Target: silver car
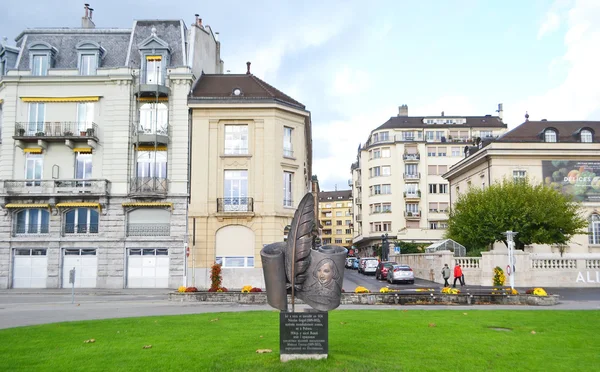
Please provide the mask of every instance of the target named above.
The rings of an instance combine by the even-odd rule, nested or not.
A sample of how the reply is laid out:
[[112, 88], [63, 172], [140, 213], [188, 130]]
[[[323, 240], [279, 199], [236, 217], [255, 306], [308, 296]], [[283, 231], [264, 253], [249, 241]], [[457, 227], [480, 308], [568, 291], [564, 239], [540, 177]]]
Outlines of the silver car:
[[414, 284], [414, 273], [411, 267], [407, 265], [394, 265], [388, 270], [387, 277], [387, 281], [392, 284], [399, 282], [406, 282], [410, 284]]

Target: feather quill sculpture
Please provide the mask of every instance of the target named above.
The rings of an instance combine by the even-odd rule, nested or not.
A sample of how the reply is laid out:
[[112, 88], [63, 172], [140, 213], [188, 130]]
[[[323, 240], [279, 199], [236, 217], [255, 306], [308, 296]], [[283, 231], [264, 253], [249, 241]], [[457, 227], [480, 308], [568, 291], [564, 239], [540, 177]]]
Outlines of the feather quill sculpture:
[[300, 290], [302, 285], [308, 276], [307, 270], [310, 264], [311, 252], [313, 244], [313, 239], [312, 232], [315, 221], [313, 195], [309, 193], [303, 197], [300, 203], [292, 221], [290, 231], [288, 235], [285, 258], [286, 274], [291, 287], [292, 311], [294, 311], [295, 300], [295, 291]]

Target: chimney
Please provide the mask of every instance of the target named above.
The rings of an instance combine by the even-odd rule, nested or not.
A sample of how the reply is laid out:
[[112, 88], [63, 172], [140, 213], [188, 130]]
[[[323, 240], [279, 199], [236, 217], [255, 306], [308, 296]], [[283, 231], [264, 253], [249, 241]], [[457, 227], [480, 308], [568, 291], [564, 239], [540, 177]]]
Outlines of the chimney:
[[503, 105], [504, 104], [500, 103], [498, 105], [498, 111], [497, 109], [498, 115], [501, 121], [503, 118]]
[[245, 74], [249, 74], [247, 75], [251, 74], [250, 70], [251, 62], [246, 62], [247, 66], [247, 73]]
[[442, 111], [441, 114], [442, 117], [446, 116], [445, 115], [444, 111]]
[[197, 25], [199, 21], [199, 14], [195, 14], [195, 20], [194, 25]]
[[92, 22], [92, 17], [93, 9], [88, 6], [90, 5], [86, 3], [85, 5], [84, 3], [85, 14], [81, 21], [81, 27], [85, 29], [91, 29], [95, 28], [95, 25], [93, 21]]
[[198, 18], [197, 25], [198, 27], [203, 28], [204, 28], [202, 23], [202, 19], [200, 18]]
[[219, 41], [219, 32], [215, 32], [214, 34], [215, 36], [215, 40], [218, 41]]
[[404, 117], [408, 117], [408, 106], [406, 104], [402, 104], [404, 105], [399, 106], [399, 111], [398, 116]]

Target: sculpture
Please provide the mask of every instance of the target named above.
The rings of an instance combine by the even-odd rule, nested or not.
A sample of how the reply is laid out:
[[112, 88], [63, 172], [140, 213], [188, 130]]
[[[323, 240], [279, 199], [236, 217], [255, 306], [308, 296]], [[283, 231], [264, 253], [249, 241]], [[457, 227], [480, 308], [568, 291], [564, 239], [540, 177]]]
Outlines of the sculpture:
[[315, 309], [322, 311], [334, 310], [340, 304], [344, 270], [344, 262], [347, 255], [347, 249], [339, 246], [329, 245], [315, 248], [313, 228], [317, 222], [314, 215], [314, 200], [312, 194], [307, 193], [301, 201], [294, 215], [288, 237], [287, 242], [279, 242], [267, 245], [261, 251], [261, 257], [268, 301], [269, 305], [277, 309], [288, 312], [287, 295], [291, 293], [292, 313], [295, 309], [295, 298], [298, 297]]

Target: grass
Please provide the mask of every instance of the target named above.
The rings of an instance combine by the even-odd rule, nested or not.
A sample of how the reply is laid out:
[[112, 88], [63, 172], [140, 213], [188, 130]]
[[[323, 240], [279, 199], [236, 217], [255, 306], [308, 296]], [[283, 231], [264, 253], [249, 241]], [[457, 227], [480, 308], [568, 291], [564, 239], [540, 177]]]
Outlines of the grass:
[[[407, 310], [332, 311], [329, 315], [329, 359], [318, 361], [295, 361], [279, 363], [279, 319], [277, 311], [151, 317], [63, 323], [0, 330], [0, 370], [16, 371], [73, 370], [98, 371], [156, 371], [167, 370], [222, 371], [455, 371], [525, 370], [532, 371], [597, 370], [600, 360], [600, 311], [433, 311]], [[274, 353], [256, 354], [256, 349], [272, 349]], [[512, 331], [496, 331], [489, 327], [508, 328]], [[96, 343], [83, 343], [92, 337]], [[146, 345], [153, 345], [148, 349], [142, 349]]]

